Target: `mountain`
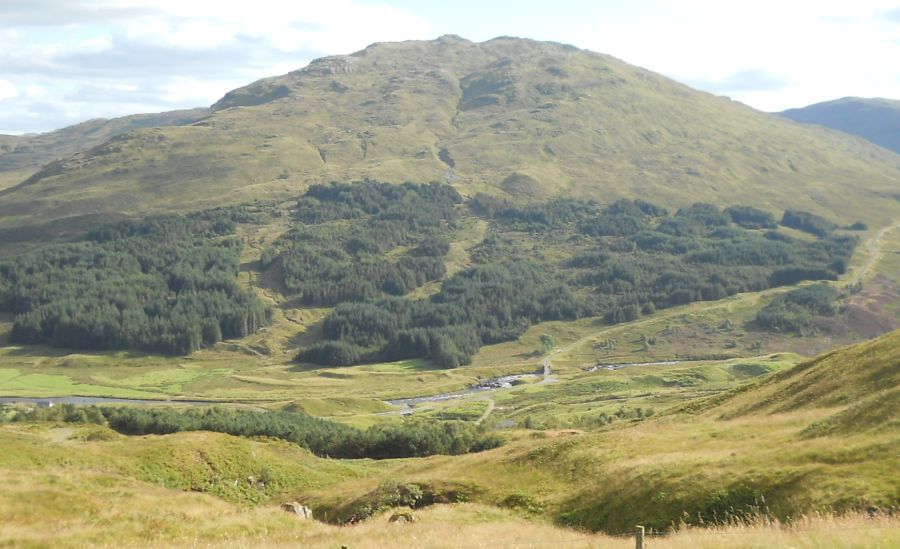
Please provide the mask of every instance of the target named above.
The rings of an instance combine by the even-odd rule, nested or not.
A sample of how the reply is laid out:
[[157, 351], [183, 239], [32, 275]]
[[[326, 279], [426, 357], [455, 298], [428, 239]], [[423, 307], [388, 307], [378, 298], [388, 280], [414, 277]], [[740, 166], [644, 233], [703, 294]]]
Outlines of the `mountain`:
[[392, 182], [446, 180], [466, 196], [482, 191], [526, 200], [562, 195], [611, 201], [620, 197], [643, 197], [671, 207], [702, 201], [751, 204], [779, 214], [786, 207], [808, 210], [840, 223], [862, 219], [877, 227], [898, 214], [896, 182], [900, 174], [900, 156], [834, 132], [800, 125], [685, 86], [612, 57], [560, 44], [504, 37], [477, 44], [451, 35], [434, 40], [375, 44], [354, 54], [317, 59], [298, 71], [253, 83], [224, 95], [207, 116], [188, 125], [135, 129], [68, 157], [48, 163], [16, 185], [0, 192], [0, 227], [18, 227], [78, 216], [143, 214], [150, 211], [189, 210], [262, 198], [291, 198], [312, 183], [369, 178]]
[[810, 124], [816, 124], [859, 136], [885, 148], [900, 153], [900, 101], [880, 98], [869, 98], [847, 97], [831, 101], [819, 103], [800, 108], [786, 110], [777, 114], [795, 121]]

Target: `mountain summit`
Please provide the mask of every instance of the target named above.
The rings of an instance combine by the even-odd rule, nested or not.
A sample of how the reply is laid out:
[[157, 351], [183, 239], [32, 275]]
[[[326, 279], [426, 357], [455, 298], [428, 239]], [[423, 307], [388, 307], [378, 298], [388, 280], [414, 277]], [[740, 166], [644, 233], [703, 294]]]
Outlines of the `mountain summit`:
[[562, 44], [504, 37], [477, 44], [451, 35], [432, 40], [374, 44], [351, 55], [325, 57], [286, 75], [261, 80], [226, 94], [204, 118], [182, 126], [133, 130], [80, 153], [49, 163], [19, 184], [0, 192], [0, 223], [7, 227], [73, 216], [192, 209], [259, 198], [293, 196], [312, 183], [370, 178], [389, 182], [448, 180], [465, 195], [480, 191], [526, 199], [565, 195], [610, 200], [620, 197], [642, 197], [675, 206], [700, 201], [753, 204], [779, 212], [787, 206], [813, 211], [839, 221], [861, 218], [877, 224], [896, 216], [896, 182], [900, 175], [900, 157], [849, 137], [794, 123], [688, 87], [611, 57]]

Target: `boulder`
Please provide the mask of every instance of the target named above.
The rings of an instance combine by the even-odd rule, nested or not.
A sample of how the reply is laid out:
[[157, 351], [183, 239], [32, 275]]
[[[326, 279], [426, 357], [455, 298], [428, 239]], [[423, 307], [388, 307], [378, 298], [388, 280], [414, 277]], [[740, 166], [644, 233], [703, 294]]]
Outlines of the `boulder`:
[[312, 510], [299, 502], [294, 501], [290, 502], [282, 503], [280, 507], [284, 511], [291, 513], [302, 519], [312, 519], [313, 515]]
[[396, 513], [391, 516], [388, 523], [412, 523], [417, 521], [419, 519], [411, 513], [404, 512], [402, 513]]

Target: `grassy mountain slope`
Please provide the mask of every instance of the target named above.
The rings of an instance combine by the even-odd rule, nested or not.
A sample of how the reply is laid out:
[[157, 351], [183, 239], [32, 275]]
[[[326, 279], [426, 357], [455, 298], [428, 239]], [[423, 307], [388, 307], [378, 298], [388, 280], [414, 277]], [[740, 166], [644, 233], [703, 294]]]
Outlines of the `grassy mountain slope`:
[[352, 55], [323, 58], [298, 71], [234, 90], [213, 106], [214, 114], [192, 125], [131, 131], [82, 153], [49, 164], [18, 185], [0, 192], [0, 223], [6, 227], [95, 212], [133, 214], [150, 210], [189, 209], [262, 197], [289, 196], [313, 182], [375, 178], [392, 182], [450, 180], [466, 195], [482, 190], [523, 198], [568, 195], [598, 198], [641, 197], [674, 206], [701, 200], [730, 204], [741, 202], [775, 210], [789, 206], [813, 211], [841, 221], [862, 218], [877, 226], [897, 215], [896, 180], [900, 173], [900, 157], [834, 133], [795, 124], [689, 88], [614, 58], [558, 44], [503, 37], [479, 44], [450, 36], [431, 41], [376, 44]]
[[[0, 135], [0, 191], [18, 185], [46, 164], [91, 149], [118, 135], [142, 128], [184, 125], [197, 121], [208, 113], [207, 109], [199, 108], [151, 114], [140, 114], [111, 119], [95, 119], [47, 133], [16, 136]], [[97, 223], [97, 215], [87, 215], [44, 224], [42, 218], [19, 218], [16, 223], [8, 224], [12, 231], [4, 231], [0, 237], [11, 252], [15, 251], [17, 242], [39, 242], [51, 240], [67, 239], [76, 234], [83, 234], [87, 228]], [[41, 225], [38, 227], [24, 227], [27, 225]]]
[[[831, 352], [791, 369], [774, 375], [752, 390], [734, 397], [715, 410], [730, 417], [764, 413], [779, 413], [802, 409], [839, 408], [851, 405], [857, 406], [868, 399], [875, 398], [892, 402], [891, 409], [895, 418], [900, 414], [900, 393], [896, 390], [900, 384], [900, 332], [895, 331], [882, 337], [847, 348]], [[887, 419], [893, 414], [889, 413], [879, 419]], [[871, 426], [860, 424], [859, 429]]]
[[777, 114], [802, 123], [821, 125], [859, 136], [892, 151], [900, 153], [900, 101], [877, 98], [867, 98], [848, 97], [815, 104], [800, 108], [790, 109]]

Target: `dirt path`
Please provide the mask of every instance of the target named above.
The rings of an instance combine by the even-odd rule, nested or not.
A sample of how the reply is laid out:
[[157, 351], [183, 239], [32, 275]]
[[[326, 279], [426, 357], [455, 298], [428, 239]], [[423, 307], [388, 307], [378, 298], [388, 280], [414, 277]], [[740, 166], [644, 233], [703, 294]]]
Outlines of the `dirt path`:
[[856, 284], [861, 282], [872, 268], [881, 259], [881, 241], [886, 234], [891, 231], [900, 228], [900, 224], [894, 224], [881, 228], [868, 242], [868, 257], [866, 261], [861, 267], [856, 270], [850, 284]]
[[495, 408], [495, 401], [491, 398], [486, 399], [488, 404], [487, 408], [483, 414], [476, 420], [475, 424], [479, 425], [489, 417]]

